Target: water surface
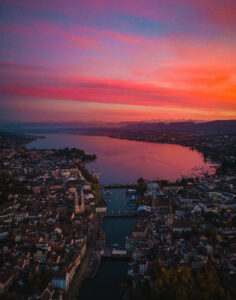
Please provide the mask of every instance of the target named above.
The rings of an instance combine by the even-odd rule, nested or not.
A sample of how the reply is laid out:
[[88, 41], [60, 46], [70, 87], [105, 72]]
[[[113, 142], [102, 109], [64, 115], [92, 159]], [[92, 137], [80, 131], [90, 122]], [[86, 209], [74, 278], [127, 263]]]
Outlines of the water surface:
[[[102, 259], [101, 265], [96, 277], [92, 280], [85, 280], [79, 293], [78, 300], [108, 300], [112, 299], [115, 300], [122, 299], [121, 292], [120, 283], [125, 282], [127, 278], [127, 273], [128, 261], [120, 259]], [[122, 246], [124, 246], [126, 236], [130, 236], [134, 227], [136, 222], [136, 218], [116, 217], [110, 218], [108, 217], [103, 220], [102, 228], [106, 234], [106, 245], [109, 246], [116, 243]], [[126, 188], [116, 188], [114, 189], [108, 189], [111, 191], [111, 195], [105, 197], [111, 201], [108, 208], [109, 211], [123, 211], [127, 209], [127, 203], [131, 202], [130, 196], [126, 194]]]
[[152, 180], [159, 178], [174, 181], [184, 176], [200, 175], [204, 172], [214, 172], [214, 169], [210, 168], [210, 163], [205, 163], [202, 154], [197, 151], [178, 145], [141, 142], [117, 139], [101, 136], [88, 136], [68, 134], [63, 134], [45, 134], [46, 139], [38, 139], [28, 144], [28, 147], [40, 149], [74, 147], [82, 149], [91, 154], [95, 153], [98, 157], [96, 161], [90, 164], [90, 170], [103, 170], [99, 177], [101, 184], [130, 183], [136, 182], [137, 178], [142, 177]]
[[119, 259], [118, 260], [110, 259], [104, 259], [102, 262], [96, 277], [94, 280], [86, 280], [83, 285], [81, 289], [77, 298], [79, 300], [118, 300], [122, 299], [121, 296], [121, 292], [120, 283], [126, 282], [128, 261]]

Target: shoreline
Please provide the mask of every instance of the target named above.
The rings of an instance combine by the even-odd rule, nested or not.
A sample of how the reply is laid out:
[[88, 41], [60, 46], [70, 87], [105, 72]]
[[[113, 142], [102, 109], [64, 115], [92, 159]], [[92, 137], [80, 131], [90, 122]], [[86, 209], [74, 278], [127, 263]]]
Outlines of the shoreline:
[[[207, 155], [202, 149], [195, 145], [187, 144], [179, 142], [163, 141], [157, 141], [141, 139], [137, 139], [129, 137], [114, 136], [102, 134], [90, 133], [92, 134], [80, 132], [71, 132], [73, 133], [67, 132], [62, 132], [64, 131], [60, 132], [52, 132], [46, 133], [44, 134], [53, 135], [59, 135], [61, 134], [77, 136], [76, 135], [82, 136], [95, 137], [105, 137], [113, 139], [130, 141], [137, 142], [147, 143], [152, 144], [169, 145], [173, 145], [185, 147], [192, 151], [196, 151], [197, 152], [201, 155], [204, 163], [206, 163], [210, 164], [209, 168], [213, 169], [214, 167], [216, 174], [218, 169], [222, 166], [223, 162]], [[188, 179], [189, 178], [204, 177], [205, 175], [210, 176], [212, 175], [210, 175], [205, 173], [199, 176], [198, 174], [180, 175], [180, 177], [173, 180], [169, 180], [165, 178], [161, 179], [162, 178], [158, 178], [158, 179], [162, 180], [166, 180], [172, 183], [174, 183], [184, 177]], [[119, 184], [121, 183], [113, 184], [108, 184], [102, 183], [101, 186], [126, 185], [131, 185], [131, 186], [136, 184], [136, 182], [130, 182], [132, 183], [127, 183]], [[38, 149], [41, 150], [48, 150], [48, 148], [41, 148], [43, 149]], [[152, 178], [154, 179], [148, 179], [151, 180], [156, 180], [157, 178]], [[194, 137], [202, 137], [200, 136], [194, 135]], [[37, 140], [37, 135], [36, 138]], [[41, 135], [40, 138], [42, 137]]]
[[[137, 142], [151, 143], [155, 144], [159, 144], [176, 145], [189, 148], [190, 150], [199, 152], [203, 156], [204, 160], [208, 161], [212, 164], [220, 164], [220, 162], [215, 161], [210, 157], [206, 156], [206, 154], [196, 146], [191, 145], [178, 142], [164, 141], [156, 141], [141, 139], [137, 139], [129, 137], [113, 136], [109, 135], [97, 134], [97, 135], [94, 133], [90, 134], [80, 133], [69, 133], [62, 133], [64, 134], [69, 134], [87, 136], [94, 136], [107, 137], [113, 139], [125, 140]], [[60, 134], [59, 132], [55, 134]], [[196, 137], [198, 136], [196, 135], [195, 135]]]

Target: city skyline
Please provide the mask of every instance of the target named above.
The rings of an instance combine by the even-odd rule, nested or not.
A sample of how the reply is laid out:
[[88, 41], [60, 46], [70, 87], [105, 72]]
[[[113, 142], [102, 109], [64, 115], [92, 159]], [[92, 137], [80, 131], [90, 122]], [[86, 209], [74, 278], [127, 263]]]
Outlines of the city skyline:
[[0, 120], [7, 122], [19, 121], [24, 122], [69, 122], [100, 121], [111, 122], [161, 120], [195, 120], [236, 119], [236, 39], [236, 2], [230, 0], [226, 2], [209, 0], [199, 3], [195, 0], [164, 1], [86, 1], [39, 1], [3, 1], [0, 5], [0, 31], [2, 42], [0, 48], [0, 72], [1, 76], [0, 91]]

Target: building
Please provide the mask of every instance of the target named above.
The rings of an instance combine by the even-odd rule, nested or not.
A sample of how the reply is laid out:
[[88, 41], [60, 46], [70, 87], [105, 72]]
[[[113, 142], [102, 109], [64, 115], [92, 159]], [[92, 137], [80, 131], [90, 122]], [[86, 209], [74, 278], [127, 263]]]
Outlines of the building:
[[41, 296], [41, 300], [51, 300], [55, 292], [51, 283], [49, 283], [45, 290], [43, 292]]
[[85, 204], [83, 191], [83, 187], [80, 187], [79, 190], [79, 195], [76, 187], [70, 187], [69, 191], [72, 195], [74, 204], [74, 213], [77, 214], [83, 212], [84, 212], [85, 208]]
[[150, 203], [151, 201], [152, 208], [156, 208], [158, 204], [158, 201], [164, 197], [164, 195], [162, 191], [160, 189], [158, 183], [153, 182], [149, 182], [147, 185], [147, 188], [146, 193], [147, 197], [151, 200]]
[[146, 238], [147, 236], [148, 231], [148, 227], [146, 225], [142, 224], [136, 224], [136, 225], [132, 233], [132, 237], [135, 238]]
[[15, 279], [17, 275], [17, 271], [13, 272], [15, 271], [8, 270], [10, 271], [7, 271], [0, 276], [0, 294], [2, 294], [7, 291], [10, 286], [11, 286]]
[[68, 291], [70, 281], [69, 280], [69, 274], [66, 272], [62, 272], [54, 274], [53, 278], [52, 279], [52, 283], [51, 281], [53, 288], [57, 288], [62, 290], [66, 292]]
[[105, 202], [101, 202], [97, 204], [96, 207], [96, 213], [98, 213], [103, 214], [101, 213], [105, 214], [107, 211], [107, 204]]

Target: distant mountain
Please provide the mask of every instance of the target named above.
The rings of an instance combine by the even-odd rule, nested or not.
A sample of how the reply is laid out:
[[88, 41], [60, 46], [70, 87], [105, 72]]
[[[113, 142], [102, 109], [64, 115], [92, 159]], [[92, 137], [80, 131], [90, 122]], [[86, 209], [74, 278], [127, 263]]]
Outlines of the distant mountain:
[[198, 134], [225, 134], [232, 135], [236, 134], [236, 120], [216, 120], [216, 121], [197, 123], [192, 121], [178, 122], [167, 123], [163, 122], [126, 122], [120, 123], [92, 122], [88, 123], [82, 122], [60, 123], [62, 122], [42, 123], [22, 123], [0, 124], [0, 130], [18, 133], [26, 132], [31, 133], [54, 133], [58, 132], [71, 133], [95, 134], [104, 135], [112, 133], [133, 132], [139, 133], [150, 132], [178, 132]]
[[66, 130], [64, 131], [72, 130], [92, 128], [119, 128], [129, 123], [121, 124], [122, 123], [101, 122], [16, 122], [14, 123], [0, 123], [0, 130], [11, 132], [21, 132], [40, 133], [53, 132]]
[[128, 131], [138, 131], [145, 132], [143, 131], [158, 132], [181, 132], [201, 134], [236, 134], [236, 120], [219, 120], [215, 121], [207, 122], [203, 123], [185, 122], [175, 122], [167, 124], [163, 122], [157, 123], [137, 123], [127, 125], [122, 128]]
[[204, 123], [196, 124], [196, 130], [201, 133], [205, 133], [214, 134], [218, 133], [218, 134], [222, 133], [223, 134], [236, 134], [236, 120], [227, 120], [223, 121], [218, 120], [220, 121], [215, 121]]

